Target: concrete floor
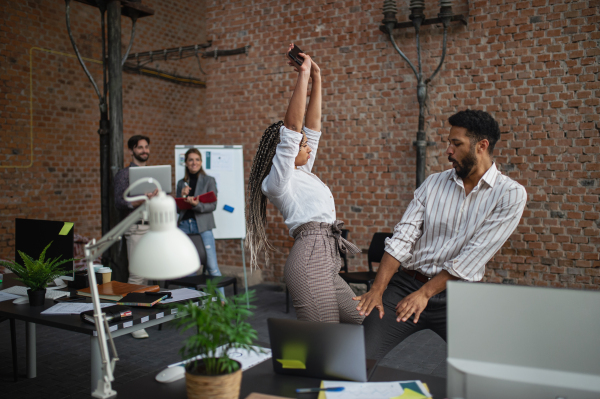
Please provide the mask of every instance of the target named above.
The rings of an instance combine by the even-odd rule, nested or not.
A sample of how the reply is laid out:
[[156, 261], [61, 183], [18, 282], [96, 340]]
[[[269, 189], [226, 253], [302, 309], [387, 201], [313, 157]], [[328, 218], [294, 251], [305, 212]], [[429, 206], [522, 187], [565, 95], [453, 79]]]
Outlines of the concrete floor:
[[[13, 382], [9, 322], [0, 323], [0, 377], [0, 397], [6, 399], [45, 398], [43, 399], [65, 398], [76, 399], [90, 397], [90, 338], [80, 334], [43, 326], [37, 326], [37, 376], [34, 380], [25, 378], [25, 323], [17, 320], [17, 336], [20, 380]], [[148, 329], [150, 339], [136, 340], [129, 336], [123, 336], [114, 340], [121, 360], [117, 363], [113, 388], [118, 392], [120, 385], [149, 374], [153, 375], [168, 364], [181, 360], [178, 351], [186, 334], [181, 334], [167, 325], [161, 332], [156, 326]], [[446, 377], [446, 343], [432, 331], [424, 331], [414, 335], [396, 347], [381, 363], [385, 366], [443, 377]], [[295, 318], [294, 308], [290, 308], [290, 313], [285, 314], [285, 292], [278, 286], [267, 284], [261, 284], [252, 288], [257, 292], [254, 314], [250, 322], [257, 331], [259, 341], [268, 342], [267, 318]], [[229, 286], [225, 294], [231, 295]]]

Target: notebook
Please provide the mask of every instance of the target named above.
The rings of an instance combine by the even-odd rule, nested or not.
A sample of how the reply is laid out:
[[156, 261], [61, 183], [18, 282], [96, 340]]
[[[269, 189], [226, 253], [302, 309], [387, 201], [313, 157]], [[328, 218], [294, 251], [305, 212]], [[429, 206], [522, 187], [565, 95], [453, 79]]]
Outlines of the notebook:
[[[203, 203], [212, 203], [217, 201], [217, 197], [213, 191], [211, 191], [204, 194], [198, 195], [200, 196], [195, 197], [195, 199]], [[178, 210], [187, 210], [192, 209], [192, 205], [187, 202], [185, 198], [175, 198]]]
[[[138, 285], [123, 283], [116, 281], [111, 281], [107, 283], [98, 285], [98, 291], [100, 299], [115, 301], [122, 299], [126, 295], [132, 292], [158, 292], [161, 288], [157, 285], [150, 286], [144, 285]], [[91, 292], [89, 287], [77, 291], [77, 294], [82, 296], [91, 297]]]
[[[102, 309], [102, 312], [106, 314], [106, 318], [108, 323], [115, 322], [124, 321], [133, 319], [133, 317], [131, 309], [121, 306], [117, 305], [113, 305]], [[95, 324], [94, 314], [94, 310], [82, 312], [80, 315], [81, 319], [86, 322], [93, 324]]]
[[117, 305], [133, 306], [146, 307], [151, 307], [158, 303], [169, 296], [168, 294], [154, 293], [129, 293], [121, 299], [117, 301]]

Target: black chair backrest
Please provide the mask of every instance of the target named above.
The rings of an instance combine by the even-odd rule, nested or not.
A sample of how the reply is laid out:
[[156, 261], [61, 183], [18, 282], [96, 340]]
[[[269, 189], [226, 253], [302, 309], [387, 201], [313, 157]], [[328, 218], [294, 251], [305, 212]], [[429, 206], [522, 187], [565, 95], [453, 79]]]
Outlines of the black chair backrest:
[[[348, 273], [348, 265], [347, 254], [345, 253], [341, 253], [340, 251], [340, 253], [342, 260], [343, 263], [342, 264], [341, 270], [345, 272], [346, 273]], [[343, 239], [348, 239], [348, 235], [349, 231], [348, 229], [341, 229], [341, 237], [345, 238]]]
[[188, 235], [188, 236], [192, 241], [198, 252], [201, 264], [202, 273], [199, 274], [205, 274], [207, 269], [203, 266], [205, 266], [207, 261], [207, 257], [205, 247], [202, 239], [200, 235], [198, 234], [191, 234], [193, 235]]
[[373, 270], [372, 263], [380, 263], [385, 251], [385, 239], [391, 237], [392, 237], [393, 233], [383, 232], [376, 232], [373, 236], [368, 251], [368, 263], [369, 271], [372, 272]]

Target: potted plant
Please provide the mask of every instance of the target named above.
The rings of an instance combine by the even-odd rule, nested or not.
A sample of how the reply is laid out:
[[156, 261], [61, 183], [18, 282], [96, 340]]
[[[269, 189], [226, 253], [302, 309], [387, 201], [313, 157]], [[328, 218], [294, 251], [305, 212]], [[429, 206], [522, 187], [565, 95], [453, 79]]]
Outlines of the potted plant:
[[45, 301], [45, 296], [47, 284], [58, 277], [67, 274], [72, 273], [72, 270], [60, 268], [64, 264], [75, 259], [60, 260], [60, 256], [53, 259], [45, 259], [46, 252], [52, 243], [51, 241], [40, 254], [39, 259], [35, 260], [30, 256], [18, 250], [18, 252], [23, 262], [23, 266], [16, 262], [4, 261], [0, 261], [0, 265], [8, 269], [16, 275], [18, 280], [24, 283], [30, 289], [27, 291], [29, 298], [29, 304], [32, 306], [42, 306]]
[[[180, 352], [186, 362], [186, 384], [188, 399], [207, 399], [211, 398], [228, 399], [238, 399], [240, 391], [242, 372], [240, 363], [230, 358], [228, 353], [232, 349], [244, 349], [250, 352], [259, 353], [252, 345], [258, 334], [246, 320], [253, 313], [247, 308], [246, 295], [242, 294], [231, 297], [224, 301], [219, 300], [219, 293], [214, 284], [209, 279], [205, 292], [209, 295], [202, 306], [195, 306], [191, 301], [184, 305], [176, 305], [178, 317], [174, 320], [175, 326], [182, 331], [190, 330], [197, 332], [185, 340]], [[254, 291], [247, 293], [249, 299], [253, 299]]]

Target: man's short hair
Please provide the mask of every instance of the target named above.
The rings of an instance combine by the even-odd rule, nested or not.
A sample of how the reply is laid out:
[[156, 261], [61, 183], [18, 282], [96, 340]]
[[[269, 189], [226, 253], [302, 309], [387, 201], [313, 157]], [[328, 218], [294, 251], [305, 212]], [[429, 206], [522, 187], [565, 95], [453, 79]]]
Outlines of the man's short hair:
[[472, 143], [487, 139], [489, 143], [488, 152], [491, 156], [496, 143], [500, 138], [500, 132], [499, 125], [491, 115], [484, 111], [478, 110], [468, 110], [461, 111], [451, 116], [448, 120], [451, 126], [465, 128], [467, 131], [467, 135], [470, 139]]
[[128, 147], [131, 151], [132, 150], [138, 145], [139, 141], [143, 140], [147, 141], [148, 144], [150, 144], [150, 140], [149, 137], [142, 135], [135, 135], [128, 139]]

